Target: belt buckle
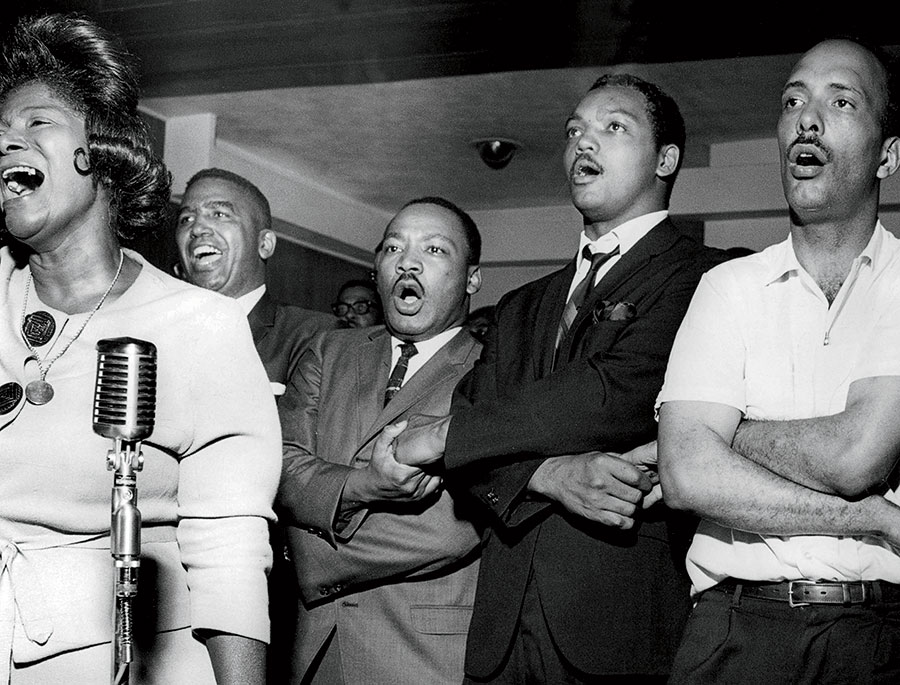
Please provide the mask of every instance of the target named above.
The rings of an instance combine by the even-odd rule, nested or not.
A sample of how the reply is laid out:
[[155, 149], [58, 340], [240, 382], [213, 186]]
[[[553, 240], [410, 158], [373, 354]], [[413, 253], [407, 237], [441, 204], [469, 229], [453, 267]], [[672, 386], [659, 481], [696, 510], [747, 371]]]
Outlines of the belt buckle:
[[[868, 582], [862, 581], [860, 582], [861, 594], [861, 598], [858, 604], [867, 605], [871, 603], [872, 597], [870, 593]], [[849, 590], [845, 590], [845, 600], [848, 604], [852, 603], [849, 597]]]
[[788, 582], [788, 600], [789, 606], [793, 608], [809, 606], [811, 602], [795, 602], [793, 595], [793, 590], [795, 585], [815, 585], [815, 581], [803, 580], [793, 580]]

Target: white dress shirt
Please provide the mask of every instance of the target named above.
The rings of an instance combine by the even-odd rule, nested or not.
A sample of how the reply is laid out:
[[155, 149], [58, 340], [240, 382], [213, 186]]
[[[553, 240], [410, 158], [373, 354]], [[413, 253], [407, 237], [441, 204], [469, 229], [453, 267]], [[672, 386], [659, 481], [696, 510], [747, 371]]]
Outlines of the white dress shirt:
[[260, 300], [266, 291], [266, 285], [262, 284], [261, 286], [235, 299], [247, 315], [248, 315]]
[[591, 241], [582, 230], [577, 255], [576, 272], [567, 295], [567, 301], [575, 288], [585, 277], [590, 269], [591, 262], [583, 257], [583, 249], [586, 245], [590, 247], [592, 253], [603, 252], [609, 252], [618, 245], [619, 253], [606, 261], [598, 270], [593, 285], [597, 284], [600, 280], [615, 264], [626, 253], [653, 228], [668, 216], [667, 209], [643, 215], [630, 220], [616, 227], [596, 240]]
[[[460, 325], [448, 329], [428, 340], [415, 342], [417, 353], [409, 358], [407, 370], [402, 382], [401, 387], [445, 345], [463, 329]], [[400, 346], [405, 342], [391, 335], [391, 347], [392, 353], [391, 366], [392, 370], [400, 356]]]

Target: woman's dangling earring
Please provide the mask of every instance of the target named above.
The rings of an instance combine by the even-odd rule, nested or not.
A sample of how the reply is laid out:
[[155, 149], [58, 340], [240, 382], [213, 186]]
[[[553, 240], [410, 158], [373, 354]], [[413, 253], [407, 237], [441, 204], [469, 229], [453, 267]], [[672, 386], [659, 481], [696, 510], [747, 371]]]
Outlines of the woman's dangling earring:
[[87, 153], [81, 146], [74, 151], [74, 156], [73, 163], [76, 170], [81, 176], [87, 176], [91, 174], [91, 167], [89, 158]]

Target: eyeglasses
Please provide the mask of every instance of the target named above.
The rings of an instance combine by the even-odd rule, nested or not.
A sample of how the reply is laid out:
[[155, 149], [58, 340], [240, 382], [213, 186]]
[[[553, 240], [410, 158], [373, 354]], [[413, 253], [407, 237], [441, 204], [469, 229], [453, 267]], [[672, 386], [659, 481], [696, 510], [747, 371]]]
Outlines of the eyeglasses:
[[339, 317], [344, 316], [352, 309], [355, 314], [360, 315], [365, 315], [371, 310], [377, 308], [377, 303], [369, 300], [362, 300], [350, 304], [339, 302], [332, 304], [331, 308], [334, 314]]

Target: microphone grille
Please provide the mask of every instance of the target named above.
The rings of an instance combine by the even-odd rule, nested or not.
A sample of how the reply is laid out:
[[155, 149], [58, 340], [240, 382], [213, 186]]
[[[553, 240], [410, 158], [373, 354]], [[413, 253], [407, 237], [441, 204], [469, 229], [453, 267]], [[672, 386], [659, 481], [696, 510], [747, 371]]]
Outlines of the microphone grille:
[[126, 337], [100, 340], [97, 344], [98, 358], [93, 413], [93, 429], [95, 433], [108, 438], [135, 441], [144, 439], [152, 433], [155, 421], [157, 368], [156, 347], [150, 342]]

